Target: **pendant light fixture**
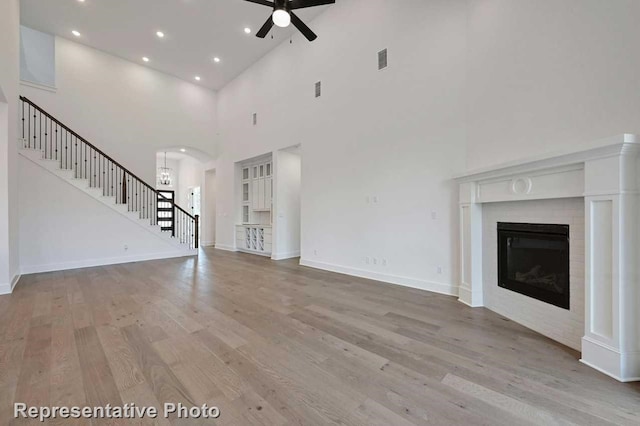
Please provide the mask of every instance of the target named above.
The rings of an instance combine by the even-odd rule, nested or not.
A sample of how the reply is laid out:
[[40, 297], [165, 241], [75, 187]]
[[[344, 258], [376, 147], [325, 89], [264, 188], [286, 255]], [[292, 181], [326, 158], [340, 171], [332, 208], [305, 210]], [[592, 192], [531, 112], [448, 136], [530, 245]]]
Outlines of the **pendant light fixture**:
[[167, 167], [167, 154], [165, 151], [164, 156], [164, 167], [159, 167], [158, 172], [158, 184], [162, 186], [171, 186], [172, 182], [171, 175], [171, 169]]

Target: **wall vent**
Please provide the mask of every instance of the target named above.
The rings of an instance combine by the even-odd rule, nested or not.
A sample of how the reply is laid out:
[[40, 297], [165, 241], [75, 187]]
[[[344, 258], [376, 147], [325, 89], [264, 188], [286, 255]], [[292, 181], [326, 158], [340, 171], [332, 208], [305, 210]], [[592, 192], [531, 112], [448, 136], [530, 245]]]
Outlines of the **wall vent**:
[[315, 83], [315, 97], [317, 98], [321, 97], [321, 90], [322, 88], [321, 81], [319, 81]]
[[385, 49], [379, 52], [378, 53], [378, 70], [380, 70], [385, 69], [388, 65], [388, 53], [387, 49]]
[[257, 113], [253, 113], [252, 118], [252, 122], [254, 126], [257, 125]]

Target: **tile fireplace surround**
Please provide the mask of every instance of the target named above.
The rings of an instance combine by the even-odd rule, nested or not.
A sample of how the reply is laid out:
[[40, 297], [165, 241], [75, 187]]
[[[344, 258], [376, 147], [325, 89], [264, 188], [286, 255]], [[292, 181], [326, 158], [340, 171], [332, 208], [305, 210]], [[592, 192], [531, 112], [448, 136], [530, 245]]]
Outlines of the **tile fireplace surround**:
[[579, 151], [574, 151], [509, 163], [456, 176], [460, 192], [460, 272], [459, 301], [474, 307], [484, 307], [484, 286], [497, 286], [497, 282], [483, 283], [483, 254], [483, 205], [488, 203], [583, 198], [585, 211], [584, 247], [584, 335], [581, 340], [582, 362], [620, 381], [640, 381], [640, 248], [640, 138], [627, 134], [592, 143]]

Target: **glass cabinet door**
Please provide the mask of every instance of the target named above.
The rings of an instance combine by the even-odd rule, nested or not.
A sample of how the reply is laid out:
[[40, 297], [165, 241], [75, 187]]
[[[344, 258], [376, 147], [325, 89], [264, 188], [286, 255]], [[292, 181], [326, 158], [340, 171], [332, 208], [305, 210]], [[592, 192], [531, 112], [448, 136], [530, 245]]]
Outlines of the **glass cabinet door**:
[[249, 178], [249, 168], [243, 168], [242, 173], [242, 179], [244, 180], [248, 180]]
[[260, 165], [259, 168], [259, 176], [260, 178], [264, 177], [264, 167], [265, 169], [264, 165]]
[[243, 183], [242, 188], [243, 186], [243, 194], [242, 198], [243, 202], [249, 202], [249, 183]]
[[266, 175], [267, 177], [271, 176], [272, 172], [272, 163], [267, 163], [266, 166]]

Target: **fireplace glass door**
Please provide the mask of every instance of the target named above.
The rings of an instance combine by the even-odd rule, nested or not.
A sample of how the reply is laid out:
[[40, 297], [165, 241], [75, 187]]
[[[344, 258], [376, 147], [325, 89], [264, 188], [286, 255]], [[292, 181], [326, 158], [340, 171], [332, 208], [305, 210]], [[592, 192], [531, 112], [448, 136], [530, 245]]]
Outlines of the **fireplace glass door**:
[[530, 224], [514, 223], [498, 223], [498, 285], [502, 287], [554, 305], [568, 310], [570, 305], [569, 282], [569, 225]]

